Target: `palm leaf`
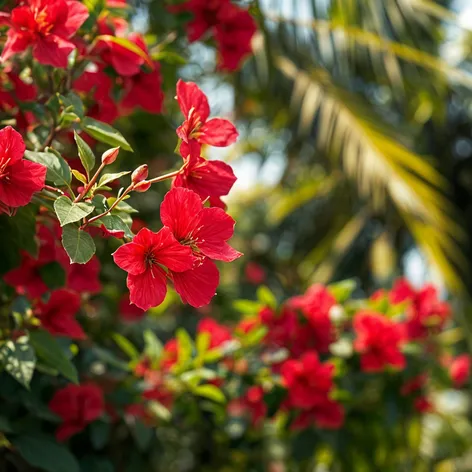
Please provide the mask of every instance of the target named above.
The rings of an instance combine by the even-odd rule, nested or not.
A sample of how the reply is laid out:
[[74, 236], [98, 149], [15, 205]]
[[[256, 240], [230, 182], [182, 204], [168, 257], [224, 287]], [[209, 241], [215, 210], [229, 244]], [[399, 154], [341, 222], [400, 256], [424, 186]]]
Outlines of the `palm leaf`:
[[390, 128], [369, 106], [347, 91], [336, 87], [327, 72], [315, 69], [310, 73], [301, 70], [291, 61], [285, 57], [277, 57], [276, 65], [283, 75], [293, 82], [292, 108], [299, 117], [299, 130], [306, 135], [312, 131], [317, 120], [317, 144], [337, 163], [343, 168], [346, 175], [356, 182], [360, 197], [367, 200], [374, 209], [385, 209], [386, 202], [392, 202], [430, 261], [440, 268], [450, 286], [456, 289], [460, 284], [458, 268], [462, 266], [463, 257], [458, 244], [464, 233], [451, 216], [454, 210], [445, 195], [446, 181], [426, 160], [409, 150], [395, 138]]

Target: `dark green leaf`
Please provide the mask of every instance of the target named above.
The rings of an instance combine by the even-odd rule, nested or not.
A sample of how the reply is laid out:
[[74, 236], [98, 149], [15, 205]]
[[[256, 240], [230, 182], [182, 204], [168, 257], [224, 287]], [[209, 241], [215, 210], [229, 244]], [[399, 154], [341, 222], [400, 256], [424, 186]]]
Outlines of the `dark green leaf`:
[[62, 240], [63, 246], [69, 256], [71, 263], [86, 264], [92, 257], [97, 249], [91, 236], [86, 232], [81, 230], [74, 224], [64, 226], [63, 231]]
[[30, 160], [42, 164], [47, 167], [47, 171], [46, 180], [58, 186], [69, 186], [71, 181], [72, 176], [70, 168], [65, 160], [51, 153], [41, 152], [25, 151], [25, 157]]
[[11, 441], [25, 461], [32, 466], [48, 472], [80, 472], [79, 465], [76, 459], [66, 447], [57, 443], [54, 438], [44, 435], [21, 435], [12, 439]]
[[49, 332], [41, 330], [30, 332], [30, 342], [34, 349], [38, 358], [42, 360], [47, 365], [54, 368], [66, 378], [74, 383], [78, 383], [78, 375], [75, 367], [69, 358], [53, 336]]
[[66, 282], [66, 275], [64, 269], [58, 262], [54, 261], [40, 267], [39, 271], [41, 278], [46, 285], [50, 289], [54, 289], [64, 287]]
[[78, 117], [83, 118], [84, 114], [84, 107], [83, 103], [81, 99], [75, 92], [70, 92], [63, 96], [61, 94], [60, 99], [65, 107], [72, 107], [72, 110]]
[[55, 200], [54, 205], [54, 209], [62, 227], [71, 223], [79, 221], [94, 211], [94, 206], [88, 203], [81, 202], [79, 203], [73, 203], [69, 198], [65, 196], [61, 196]]
[[90, 426], [90, 438], [94, 448], [98, 450], [103, 448], [107, 443], [109, 439], [110, 433], [110, 424], [106, 422], [102, 421], [94, 421]]
[[93, 152], [87, 143], [74, 131], [74, 137], [77, 145], [79, 157], [81, 161], [83, 166], [86, 171], [88, 178], [90, 178], [91, 171], [92, 171], [95, 165], [95, 156]]
[[19, 339], [15, 342], [11, 341], [7, 341], [0, 349], [0, 361], [3, 365], [5, 370], [16, 380], [25, 387], [28, 388], [33, 375], [36, 362], [36, 357], [34, 351], [28, 342], [28, 338], [24, 337]]
[[89, 117], [85, 117], [82, 121], [83, 130], [88, 134], [101, 142], [108, 144], [112, 146], [119, 146], [125, 150], [129, 151], [133, 151], [131, 147], [121, 133], [109, 125]]

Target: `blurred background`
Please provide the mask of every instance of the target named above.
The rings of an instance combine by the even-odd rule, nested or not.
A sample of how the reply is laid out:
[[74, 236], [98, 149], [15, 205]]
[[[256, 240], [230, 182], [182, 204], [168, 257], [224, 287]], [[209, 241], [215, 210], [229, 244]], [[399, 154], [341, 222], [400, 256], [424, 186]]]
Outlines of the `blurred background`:
[[[201, 43], [188, 45], [181, 16], [170, 14], [161, 0], [133, 0], [135, 28], [163, 46], [159, 52], [166, 96], [164, 116], [137, 114], [116, 123], [136, 151], [126, 159], [151, 163], [151, 176], [178, 166], [182, 159], [174, 154], [175, 130], [182, 120], [172, 92], [178, 77], [197, 82], [209, 97], [213, 114], [234, 119], [241, 134], [239, 141], [228, 149], [206, 151], [206, 157], [231, 163], [239, 180], [225, 203], [237, 223], [233, 245], [246, 256], [223, 269], [221, 286], [208, 313], [223, 320], [239, 319], [231, 301], [236, 298], [255, 299], [257, 284], [266, 283], [280, 300], [305, 290], [313, 282], [329, 283], [354, 277], [359, 298], [391, 283], [403, 274], [417, 287], [432, 280], [452, 302], [461, 329], [456, 335], [464, 351], [472, 347], [472, 254], [470, 242], [472, 235], [472, 5], [470, 0], [258, 0], [235, 2], [250, 9], [260, 28], [253, 44], [254, 54], [237, 74], [215, 73], [215, 48]], [[434, 421], [424, 427], [430, 432], [423, 437], [423, 454], [439, 459], [468, 451], [470, 422], [449, 424], [440, 433]], [[164, 341], [178, 325], [193, 330], [197, 317], [173, 316], [167, 303], [152, 311], [158, 318], [153, 326]], [[133, 200], [142, 218], [158, 229], [157, 209], [166, 188], [157, 187]], [[469, 461], [462, 459], [452, 465], [427, 470], [471, 470]], [[447, 397], [446, 404], [460, 409], [464, 398]], [[182, 443], [175, 460], [186, 451]]]

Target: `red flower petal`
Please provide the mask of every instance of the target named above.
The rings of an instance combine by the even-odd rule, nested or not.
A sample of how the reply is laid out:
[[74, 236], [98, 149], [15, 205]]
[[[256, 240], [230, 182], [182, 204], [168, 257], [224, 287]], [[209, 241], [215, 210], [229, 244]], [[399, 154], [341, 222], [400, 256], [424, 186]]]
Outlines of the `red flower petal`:
[[9, 160], [8, 165], [10, 166], [21, 160], [23, 158], [26, 148], [25, 144], [21, 135], [14, 129], [10, 125], [0, 130], [0, 165], [8, 160]]
[[180, 79], [177, 83], [177, 98], [181, 111], [187, 119], [192, 108], [197, 112], [202, 123], [206, 121], [210, 113], [210, 109], [207, 97], [195, 83], [191, 82], [185, 82]]
[[234, 143], [238, 139], [239, 134], [234, 125], [229, 120], [218, 118], [213, 118], [205, 123], [199, 130], [199, 142], [218, 147], [224, 147]]
[[[145, 254], [146, 250], [145, 246], [132, 242], [120, 246], [113, 254], [114, 262], [122, 269], [126, 271], [130, 274], [137, 275], [143, 273], [146, 269]], [[150, 230], [144, 229], [139, 232], [141, 232]]]
[[137, 275], [128, 274], [127, 285], [130, 291], [130, 302], [134, 304], [143, 310], [147, 310], [152, 307], [160, 305], [163, 301], [166, 295], [167, 290], [166, 283], [166, 274], [160, 267], [156, 266], [151, 270], [147, 270], [141, 274]]
[[172, 276], [175, 289], [185, 303], [187, 303], [196, 308], [208, 305], [215, 294], [219, 281], [219, 273], [215, 264], [207, 258], [201, 265], [194, 269], [189, 271], [178, 273], [173, 273]]

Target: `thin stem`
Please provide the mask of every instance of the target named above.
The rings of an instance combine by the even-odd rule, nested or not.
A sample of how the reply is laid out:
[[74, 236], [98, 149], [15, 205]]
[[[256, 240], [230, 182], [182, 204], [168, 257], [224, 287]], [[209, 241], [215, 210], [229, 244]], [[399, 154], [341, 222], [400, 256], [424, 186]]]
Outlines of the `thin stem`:
[[177, 176], [181, 171], [181, 169], [178, 170], [152, 179], [148, 179], [147, 182], [149, 182], [151, 184], [157, 183], [163, 181]]
[[91, 179], [84, 189], [77, 197], [74, 201], [74, 203], [77, 203], [81, 201], [90, 190], [95, 183], [98, 178], [99, 175], [106, 165], [102, 163], [99, 167], [96, 172]]
[[64, 195], [64, 193], [63, 191], [59, 189], [48, 185], [44, 185], [43, 189], [46, 190], [53, 192], [57, 192], [61, 194], [62, 195]]
[[99, 219], [109, 214], [127, 195], [134, 189], [135, 185], [133, 182], [116, 201], [111, 205], [109, 209], [102, 213], [94, 217], [87, 221], [82, 225], [80, 229], [82, 230], [83, 229], [90, 224]]

